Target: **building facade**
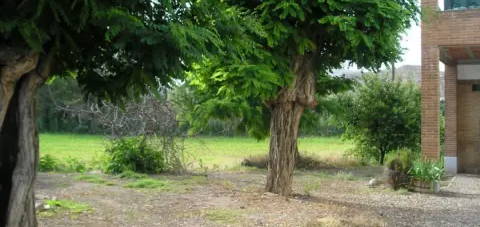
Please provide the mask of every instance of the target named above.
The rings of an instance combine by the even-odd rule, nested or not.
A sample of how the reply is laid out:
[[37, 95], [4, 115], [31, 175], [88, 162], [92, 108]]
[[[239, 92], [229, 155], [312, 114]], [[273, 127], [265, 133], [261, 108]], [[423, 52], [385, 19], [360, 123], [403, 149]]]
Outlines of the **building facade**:
[[[421, 145], [423, 155], [430, 158], [438, 158], [444, 148], [446, 170], [450, 173], [480, 173], [480, 0], [422, 0], [422, 79], [421, 83], [422, 97], [422, 114]], [[440, 143], [440, 126], [439, 122], [440, 110], [440, 77], [439, 62], [443, 62], [445, 66], [445, 145], [442, 149]]]

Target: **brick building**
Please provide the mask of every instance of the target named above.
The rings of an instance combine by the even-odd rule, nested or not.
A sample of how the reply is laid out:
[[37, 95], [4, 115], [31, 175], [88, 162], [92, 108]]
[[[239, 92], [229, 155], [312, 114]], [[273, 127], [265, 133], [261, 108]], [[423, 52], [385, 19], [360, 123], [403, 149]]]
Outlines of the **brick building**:
[[468, 173], [480, 173], [480, 0], [422, 0], [422, 52], [422, 78], [421, 82], [422, 92], [422, 152], [426, 157], [438, 158], [441, 151], [439, 129], [439, 88], [440, 84], [439, 73], [439, 61], [443, 62], [445, 66], [445, 100], [446, 104], [445, 117], [445, 162], [447, 171], [451, 173], [463, 172]]

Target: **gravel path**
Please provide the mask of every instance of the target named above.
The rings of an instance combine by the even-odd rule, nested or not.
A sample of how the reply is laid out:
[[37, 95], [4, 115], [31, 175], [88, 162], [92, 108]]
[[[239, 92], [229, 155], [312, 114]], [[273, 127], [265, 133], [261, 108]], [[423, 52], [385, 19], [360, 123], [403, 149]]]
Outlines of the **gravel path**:
[[358, 190], [355, 194], [353, 188], [349, 187], [345, 190], [338, 190], [332, 191], [328, 190], [315, 194], [319, 200], [325, 200], [337, 203], [341, 203], [351, 207], [356, 207], [362, 209], [373, 210], [376, 214], [386, 217], [388, 226], [480, 226], [480, 176], [470, 175], [458, 175], [451, 180], [448, 186], [442, 188], [440, 193], [436, 194], [427, 194], [404, 192], [395, 192], [382, 188], [367, 190]]

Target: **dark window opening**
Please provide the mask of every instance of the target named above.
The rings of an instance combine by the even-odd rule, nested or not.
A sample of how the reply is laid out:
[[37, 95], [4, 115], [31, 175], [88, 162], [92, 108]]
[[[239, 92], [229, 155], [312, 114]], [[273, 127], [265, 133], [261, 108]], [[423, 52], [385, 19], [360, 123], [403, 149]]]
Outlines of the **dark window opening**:
[[480, 84], [473, 84], [472, 87], [472, 91], [480, 91]]

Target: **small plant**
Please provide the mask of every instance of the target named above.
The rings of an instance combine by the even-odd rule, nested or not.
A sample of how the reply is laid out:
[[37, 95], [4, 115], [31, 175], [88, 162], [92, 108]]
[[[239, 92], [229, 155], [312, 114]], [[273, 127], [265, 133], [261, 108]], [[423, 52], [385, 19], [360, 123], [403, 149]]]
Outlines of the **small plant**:
[[318, 190], [320, 188], [321, 184], [319, 181], [309, 181], [305, 183], [303, 187], [304, 194], [307, 196], [311, 196], [311, 193], [314, 191]]
[[71, 172], [83, 173], [87, 171], [87, 167], [85, 163], [75, 158], [74, 158], [71, 157], [66, 160], [66, 171]]
[[412, 168], [410, 169], [409, 174], [413, 179], [425, 182], [431, 182], [440, 180], [444, 173], [444, 169], [443, 164], [442, 162], [427, 160], [426, 160], [419, 159], [415, 161], [414, 160]]
[[106, 171], [109, 173], [118, 174], [127, 171], [146, 173], [159, 173], [165, 170], [166, 168], [165, 160], [162, 152], [155, 149], [150, 146], [149, 145], [144, 137], [136, 137], [132, 138], [125, 138], [114, 140], [109, 148], [105, 151], [111, 155], [107, 163]]
[[39, 171], [43, 172], [56, 171], [60, 169], [59, 166], [58, 161], [52, 156], [48, 154], [40, 157], [39, 162]]
[[385, 164], [388, 169], [388, 181], [392, 186], [394, 190], [398, 190], [399, 188], [407, 186], [409, 182], [409, 172], [413, 165], [414, 160], [416, 160], [418, 156], [415, 152], [409, 149], [400, 149], [387, 154]]

